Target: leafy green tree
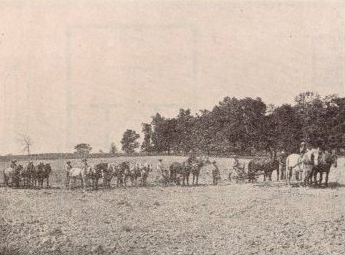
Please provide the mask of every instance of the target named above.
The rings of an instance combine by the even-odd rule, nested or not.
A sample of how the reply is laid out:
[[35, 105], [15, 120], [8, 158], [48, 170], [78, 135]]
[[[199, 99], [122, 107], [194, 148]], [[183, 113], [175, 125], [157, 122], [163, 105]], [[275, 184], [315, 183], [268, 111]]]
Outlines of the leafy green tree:
[[86, 155], [90, 153], [92, 149], [93, 148], [89, 145], [91, 144], [83, 143], [79, 143], [81, 144], [77, 144], [74, 148], [75, 149], [77, 153]]
[[113, 141], [110, 145], [110, 148], [109, 153], [112, 154], [116, 154], [117, 152], [117, 148], [115, 143]]
[[146, 152], [151, 152], [153, 150], [152, 141], [152, 136], [153, 132], [152, 129], [152, 125], [147, 123], [142, 123], [142, 131], [144, 134], [144, 138], [143, 142], [141, 146], [141, 151]]
[[127, 129], [124, 133], [121, 142], [122, 146], [122, 150], [128, 154], [131, 154], [135, 152], [135, 149], [139, 147], [139, 142], [137, 142], [137, 140], [140, 136], [140, 135], [136, 133], [136, 131], [129, 129]]

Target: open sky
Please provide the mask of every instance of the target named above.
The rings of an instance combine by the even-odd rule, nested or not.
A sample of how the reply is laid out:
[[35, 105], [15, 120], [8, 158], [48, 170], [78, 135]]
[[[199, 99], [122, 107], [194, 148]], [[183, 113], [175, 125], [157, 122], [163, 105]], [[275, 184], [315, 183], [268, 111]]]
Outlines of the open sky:
[[201, 109], [210, 109], [225, 96], [246, 97], [261, 97], [265, 103], [279, 105], [293, 102], [295, 96], [304, 91], [312, 90], [322, 95], [334, 94], [345, 97], [345, 3], [276, 3], [200, 2], [153, 2], [141, 3], [133, 1], [112, 2], [108, 1], [64, 2], [54, 3], [46, 1], [31, 3], [24, 1], [12, 2], [6, 1], [0, 4], [0, 155], [21, 153], [22, 147], [18, 141], [18, 133], [27, 133], [33, 140], [32, 153], [49, 152], [71, 152], [75, 144], [82, 142], [90, 143], [94, 151], [103, 150], [108, 152], [111, 141], [119, 146], [123, 132], [128, 128], [141, 132], [141, 122], [150, 122], [150, 117], [157, 112], [169, 117], [175, 116], [180, 108], [190, 108], [195, 112]]

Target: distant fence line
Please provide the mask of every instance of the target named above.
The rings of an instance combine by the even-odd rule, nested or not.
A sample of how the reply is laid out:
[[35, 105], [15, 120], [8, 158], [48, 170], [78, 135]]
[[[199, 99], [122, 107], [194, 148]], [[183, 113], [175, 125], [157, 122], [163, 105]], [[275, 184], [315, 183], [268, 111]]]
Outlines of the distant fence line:
[[[39, 160], [63, 160], [89, 158], [106, 158], [127, 157], [131, 157], [154, 156], [177, 156], [186, 157], [190, 154], [178, 153], [146, 153], [142, 152], [140, 153], [127, 154], [125, 153], [117, 153], [113, 154], [109, 153], [91, 153], [86, 155], [82, 155], [77, 153], [48, 153], [25, 155], [12, 155], [0, 156], [0, 162], [8, 162], [12, 160], [25, 161], [34, 160], [32, 161]], [[269, 157], [269, 154], [262, 153], [253, 155], [251, 154], [240, 153], [236, 153], [239, 157], [244, 158], [250, 159], [255, 158]], [[232, 158], [235, 153], [226, 153], [228, 154], [220, 153], [212, 153], [207, 156], [213, 157]], [[344, 157], [343, 152], [337, 155], [340, 157]]]
[[[177, 156], [186, 157], [190, 154], [176, 153], [132, 153], [134, 154], [118, 153], [113, 154], [107, 153], [91, 153], [86, 155], [82, 155], [77, 153], [41, 153], [43, 154], [19, 155], [12, 155], [0, 156], [0, 162], [8, 162], [15, 159], [19, 161], [40, 160], [61, 160], [89, 158], [105, 158], [128, 157], [152, 156]], [[228, 154], [210, 154], [209, 157], [221, 157], [230, 158], [235, 154], [230, 153]], [[263, 157], [264, 156], [269, 156], [264, 154], [260, 155], [255, 155], [242, 154], [238, 153], [237, 155], [243, 158], [253, 158], [259, 156]]]

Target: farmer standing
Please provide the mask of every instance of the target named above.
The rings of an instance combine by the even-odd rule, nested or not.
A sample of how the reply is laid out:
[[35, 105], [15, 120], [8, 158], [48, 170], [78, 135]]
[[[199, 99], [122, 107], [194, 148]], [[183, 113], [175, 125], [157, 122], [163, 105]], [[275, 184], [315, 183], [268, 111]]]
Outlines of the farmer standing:
[[219, 178], [220, 180], [220, 172], [218, 167], [215, 160], [214, 162], [213, 160], [212, 164], [214, 168], [212, 169], [213, 185], [217, 185], [218, 183]]
[[65, 168], [66, 174], [66, 182], [68, 186], [70, 180], [69, 178], [70, 170], [74, 167], [71, 165], [71, 161], [67, 161], [66, 164], [67, 164]]

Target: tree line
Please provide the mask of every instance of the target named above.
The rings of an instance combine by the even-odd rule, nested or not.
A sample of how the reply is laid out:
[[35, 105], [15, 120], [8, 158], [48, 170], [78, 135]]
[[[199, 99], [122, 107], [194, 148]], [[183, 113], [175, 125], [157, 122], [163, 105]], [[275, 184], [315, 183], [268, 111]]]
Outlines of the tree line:
[[142, 123], [143, 141], [141, 145], [136, 141], [140, 136], [136, 131], [128, 129], [125, 132], [121, 141], [123, 151], [127, 153], [134, 153], [137, 148], [146, 153], [159, 153], [166, 154], [177, 153], [187, 154], [193, 151], [209, 155], [247, 154], [269, 153], [274, 156], [278, 151], [284, 150], [288, 153], [297, 152], [300, 144], [303, 140], [312, 146], [316, 146], [331, 150], [345, 149], [345, 125], [344, 114], [345, 98], [341, 98], [336, 95], [330, 95], [323, 97], [313, 92], [305, 92], [296, 96], [293, 104], [284, 104], [280, 106], [267, 105], [259, 98], [248, 98], [238, 99], [234, 97], [226, 97], [210, 110], [201, 110], [193, 116], [190, 109], [180, 109], [178, 115], [173, 118], [167, 118], [157, 112], [150, 123]]

